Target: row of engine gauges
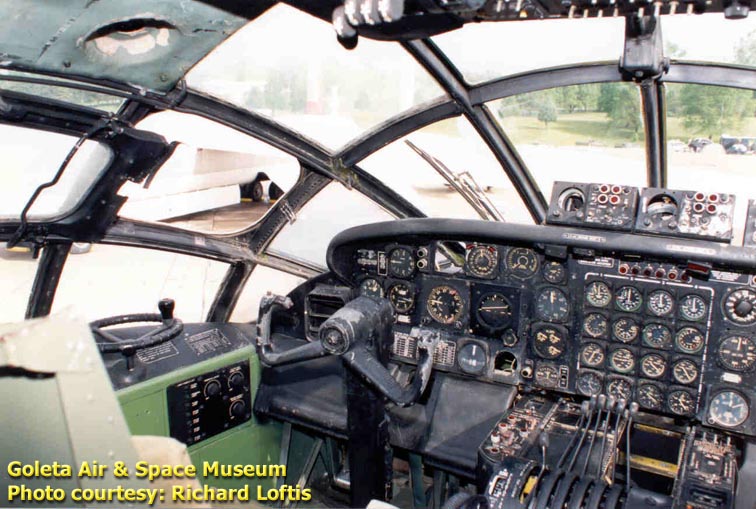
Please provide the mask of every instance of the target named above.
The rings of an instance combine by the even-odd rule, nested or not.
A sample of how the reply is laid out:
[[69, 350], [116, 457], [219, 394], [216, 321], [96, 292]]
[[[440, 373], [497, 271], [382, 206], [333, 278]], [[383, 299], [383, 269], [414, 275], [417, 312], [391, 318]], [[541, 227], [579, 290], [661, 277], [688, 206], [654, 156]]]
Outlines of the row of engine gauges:
[[577, 391], [583, 395], [590, 396], [605, 393], [618, 399], [623, 398], [629, 401], [635, 400], [643, 407], [650, 410], [662, 411], [666, 408], [674, 414], [682, 416], [689, 416], [695, 413], [696, 403], [696, 396], [695, 391], [683, 388], [674, 388], [666, 392], [663, 385], [649, 382], [641, 382], [634, 392], [634, 380], [617, 376], [611, 376], [605, 381], [600, 373], [589, 371], [583, 371], [578, 375], [577, 384]]
[[[675, 386], [666, 390], [664, 385], [641, 380], [634, 392], [635, 400], [646, 410], [661, 411], [667, 410], [676, 415], [683, 416], [692, 416], [696, 411], [696, 391]], [[710, 398], [707, 419], [708, 423], [727, 428], [732, 428], [740, 426], [745, 423], [750, 414], [750, 405], [748, 399], [741, 392], [731, 389], [717, 390], [714, 395]], [[633, 380], [617, 376], [609, 377], [605, 383], [600, 373], [589, 371], [582, 371], [579, 375], [577, 381], [577, 389], [579, 393], [588, 396], [596, 395], [604, 392], [617, 398], [624, 398], [630, 401], [633, 397]]]
[[707, 300], [699, 294], [691, 293], [683, 296], [677, 301], [672, 291], [665, 289], [652, 290], [644, 297], [643, 291], [632, 285], [621, 286], [613, 291], [607, 283], [601, 280], [597, 280], [587, 284], [585, 292], [585, 301], [590, 307], [608, 309], [613, 300], [615, 310], [628, 313], [638, 313], [645, 312], [650, 315], [658, 317], [668, 317], [673, 316], [676, 306], [679, 318], [687, 321], [696, 322], [704, 320], [707, 316], [709, 308]]
[[[413, 248], [406, 246], [387, 246], [386, 251], [358, 250], [357, 263], [364, 268], [373, 269], [378, 275], [402, 279], [409, 279], [419, 270], [424, 272], [432, 267], [433, 271], [440, 274], [462, 274], [481, 279], [495, 279], [503, 274], [522, 280], [530, 278], [539, 272], [541, 264], [537, 255], [532, 249], [521, 247], [511, 247], [500, 255], [499, 247], [482, 244], [469, 244], [458, 242], [437, 242], [433, 251], [432, 266], [428, 247]], [[564, 267], [558, 263], [552, 262], [544, 265], [542, 269], [543, 278], [550, 283], [557, 284], [564, 282], [566, 275]]]

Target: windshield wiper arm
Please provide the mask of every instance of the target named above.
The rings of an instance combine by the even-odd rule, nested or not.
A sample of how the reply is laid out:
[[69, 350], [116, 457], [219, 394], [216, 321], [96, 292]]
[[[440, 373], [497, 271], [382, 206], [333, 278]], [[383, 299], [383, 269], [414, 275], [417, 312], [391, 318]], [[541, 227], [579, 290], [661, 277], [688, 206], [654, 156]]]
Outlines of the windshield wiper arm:
[[472, 207], [482, 219], [504, 222], [505, 220], [503, 216], [473, 177], [468, 170], [459, 173], [455, 173], [448, 168], [443, 162], [417, 146], [409, 140], [405, 140], [406, 144], [417, 153], [459, 193]]
[[82, 135], [71, 148], [51, 180], [43, 183], [36, 188], [22, 210], [20, 216], [20, 222], [18, 228], [9, 239], [6, 244], [7, 249], [17, 246], [22, 241], [28, 230], [28, 213], [42, 192], [46, 189], [55, 186], [62, 177], [69, 164], [85, 141], [89, 139], [107, 126], [110, 121], [110, 119], [95, 123], [93, 128]]

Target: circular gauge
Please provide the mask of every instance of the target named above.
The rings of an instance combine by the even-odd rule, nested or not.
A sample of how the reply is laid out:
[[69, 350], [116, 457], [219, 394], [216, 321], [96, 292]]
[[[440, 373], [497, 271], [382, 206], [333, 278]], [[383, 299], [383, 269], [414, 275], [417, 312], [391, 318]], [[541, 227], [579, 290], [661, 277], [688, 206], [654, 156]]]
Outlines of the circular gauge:
[[680, 359], [673, 364], [672, 369], [672, 374], [674, 381], [680, 384], [687, 385], [694, 383], [697, 380], [699, 373], [697, 365], [692, 361], [688, 359]]
[[390, 287], [388, 291], [388, 299], [396, 312], [403, 314], [409, 312], [414, 305], [414, 293], [410, 287], [410, 286], [404, 283], [397, 283]]
[[429, 294], [426, 305], [428, 311], [431, 317], [440, 324], [452, 324], [460, 319], [464, 308], [464, 303], [462, 297], [456, 289], [445, 285], [434, 287]]
[[557, 288], [547, 287], [540, 291], [536, 299], [536, 314], [540, 320], [555, 322], [562, 321], [567, 318], [570, 310], [569, 302], [563, 291]]
[[656, 316], [667, 316], [672, 312], [674, 305], [674, 298], [670, 293], [664, 290], [656, 290], [648, 296], [647, 308], [650, 313]]
[[605, 337], [608, 327], [607, 319], [602, 315], [598, 313], [590, 313], [584, 318], [583, 325], [583, 332], [587, 335], [594, 338]]
[[360, 295], [363, 296], [378, 298], [382, 298], [384, 295], [384, 291], [380, 283], [375, 279], [371, 278], [367, 278], [360, 283], [359, 290]]
[[643, 329], [642, 333], [643, 343], [650, 347], [661, 349], [667, 349], [671, 348], [672, 342], [672, 334], [668, 327], [664, 325], [655, 323], [651, 323], [646, 325]]
[[675, 344], [680, 351], [690, 354], [695, 354], [702, 350], [705, 341], [704, 337], [699, 330], [693, 327], [682, 327], [677, 333], [675, 337]]
[[591, 372], [583, 372], [578, 377], [576, 384], [577, 389], [582, 395], [589, 396], [598, 395], [602, 389], [602, 382], [601, 378], [598, 374]]
[[736, 335], [728, 337], [721, 342], [718, 349], [718, 361], [724, 368], [732, 371], [741, 372], [750, 371], [756, 363], [756, 345], [750, 337]]
[[667, 368], [667, 362], [661, 355], [654, 353], [650, 353], [644, 356], [643, 356], [640, 362], [640, 369], [643, 376], [647, 378], [658, 379], [664, 376]]
[[708, 309], [706, 302], [701, 296], [692, 294], [684, 297], [680, 300], [679, 309], [680, 317], [689, 321], [700, 321], [706, 316]]
[[607, 391], [608, 395], [613, 396], [617, 399], [624, 399], [629, 402], [632, 394], [632, 383], [624, 379], [618, 378], [610, 380], [610, 381], [607, 387]]
[[728, 320], [738, 325], [750, 325], [756, 323], [756, 291], [749, 288], [740, 288], [728, 294], [723, 303], [725, 314]]
[[651, 384], [641, 384], [637, 391], [637, 397], [639, 405], [645, 408], [653, 410], [661, 410], [664, 400], [663, 392], [655, 385]]
[[496, 248], [492, 246], [481, 246], [472, 247], [467, 253], [466, 259], [467, 269], [470, 274], [476, 277], [483, 278], [495, 277], [495, 271], [498, 265], [498, 252]]
[[597, 367], [603, 364], [605, 357], [603, 348], [597, 343], [590, 342], [583, 345], [580, 351], [580, 361], [582, 366], [593, 367]]
[[539, 264], [537, 256], [532, 250], [524, 248], [513, 248], [508, 253], [506, 257], [506, 264], [508, 269], [512, 274], [513, 276], [524, 279], [532, 277], [538, 270]]
[[555, 366], [547, 364], [540, 364], [535, 371], [535, 381], [541, 386], [547, 388], [552, 388], [556, 387], [559, 381], [559, 374]]
[[471, 342], [464, 345], [459, 351], [457, 355], [457, 362], [460, 369], [465, 373], [473, 375], [480, 375], [485, 369], [487, 365], [487, 354], [483, 347], [476, 343]]
[[413, 274], [415, 267], [414, 259], [412, 253], [409, 249], [400, 247], [392, 250], [389, 256], [388, 261], [389, 265], [388, 270], [390, 275], [402, 278], [407, 278]]
[[640, 330], [639, 325], [632, 319], [623, 317], [615, 321], [612, 327], [613, 336], [617, 341], [628, 344], [634, 341], [638, 337]]
[[633, 353], [629, 350], [625, 348], [621, 348], [613, 351], [609, 356], [609, 364], [612, 369], [620, 373], [628, 373], [634, 370], [635, 364], [635, 358]]
[[483, 296], [478, 305], [476, 312], [479, 323], [493, 330], [503, 329], [511, 324], [513, 315], [511, 302], [505, 296], [500, 293], [490, 293]]
[[668, 398], [668, 408], [675, 414], [685, 416], [693, 414], [695, 409], [695, 401], [693, 397], [689, 392], [682, 390], [676, 390], [669, 393]]
[[677, 201], [672, 196], [665, 194], [660, 194], [651, 198], [648, 203], [647, 210], [648, 215], [665, 221], [673, 219], [677, 215], [678, 209]]
[[611, 295], [611, 290], [607, 284], [601, 281], [595, 281], [586, 286], [585, 299], [590, 306], [602, 308], [608, 306], [611, 301], [612, 293]]
[[615, 302], [618, 309], [627, 312], [636, 312], [641, 309], [643, 301], [642, 293], [634, 287], [630, 286], [623, 286], [616, 291], [615, 298]]
[[711, 400], [709, 407], [709, 422], [724, 427], [734, 427], [742, 425], [748, 419], [749, 413], [749, 406], [747, 401], [744, 396], [737, 392], [730, 390], [726, 390], [716, 394]]
[[543, 276], [546, 281], [553, 284], [558, 284], [562, 283], [565, 279], [566, 273], [565, 269], [563, 265], [557, 262], [550, 262], [545, 264], [542, 271]]
[[535, 351], [540, 357], [548, 359], [554, 359], [560, 356], [564, 353], [566, 346], [566, 342], [564, 334], [555, 327], [545, 326], [536, 330], [533, 336], [533, 346]]

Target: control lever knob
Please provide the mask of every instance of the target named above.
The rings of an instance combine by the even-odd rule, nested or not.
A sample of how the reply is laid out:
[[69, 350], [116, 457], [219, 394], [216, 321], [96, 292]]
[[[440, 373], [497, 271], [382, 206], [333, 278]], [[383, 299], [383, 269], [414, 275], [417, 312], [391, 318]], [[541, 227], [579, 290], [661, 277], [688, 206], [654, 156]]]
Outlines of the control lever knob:
[[231, 404], [230, 408], [230, 412], [232, 416], [239, 418], [244, 416], [246, 412], [246, 403], [241, 400], [237, 400]]
[[175, 300], [168, 298], [164, 298], [159, 301], [158, 306], [161, 316], [163, 321], [168, 321], [174, 319]]

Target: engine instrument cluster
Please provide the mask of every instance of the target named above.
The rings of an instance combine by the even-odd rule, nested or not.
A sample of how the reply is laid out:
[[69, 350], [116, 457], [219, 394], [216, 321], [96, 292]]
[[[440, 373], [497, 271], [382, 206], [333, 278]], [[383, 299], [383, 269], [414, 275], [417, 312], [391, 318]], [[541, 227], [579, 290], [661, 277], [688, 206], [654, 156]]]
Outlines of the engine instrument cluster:
[[[556, 183], [552, 207], [565, 225], [590, 222], [603, 224], [609, 232], [540, 226], [485, 225], [480, 234], [465, 228], [444, 228], [442, 219], [436, 232], [418, 227], [417, 231], [352, 245], [341, 272], [362, 295], [388, 299], [395, 312], [393, 361], [412, 364], [417, 360], [417, 339], [411, 334], [412, 328], [431, 329], [441, 338], [434, 359], [436, 369], [495, 383], [521, 385], [585, 397], [604, 395], [637, 402], [644, 411], [756, 436], [756, 418], [751, 413], [751, 402], [756, 396], [756, 272], [714, 263], [702, 256], [726, 248], [705, 240], [687, 241], [637, 235], [637, 222], [645, 214], [666, 214], [666, 209], [649, 198], [661, 191], [592, 184]], [[696, 193], [665, 191], [687, 209], [684, 223], [690, 228], [695, 214], [706, 213], [706, 201], [717, 201], [717, 211], [726, 214], [735, 197], [723, 195], [701, 197]], [[720, 226], [729, 219], [720, 217]]]
[[394, 359], [412, 363], [416, 355], [415, 339], [409, 334], [413, 326], [437, 329], [444, 341], [443, 352], [436, 356], [437, 368], [495, 382], [529, 385], [585, 396], [604, 394], [638, 402], [643, 410], [684, 418], [695, 418], [719, 428], [756, 432], [750, 413], [756, 364], [756, 292], [747, 273], [713, 271], [705, 281], [679, 261], [652, 261], [613, 256], [588, 255], [537, 245], [513, 245], [441, 239], [420, 243], [394, 243], [358, 249], [352, 274], [361, 295], [388, 298], [396, 313]]

